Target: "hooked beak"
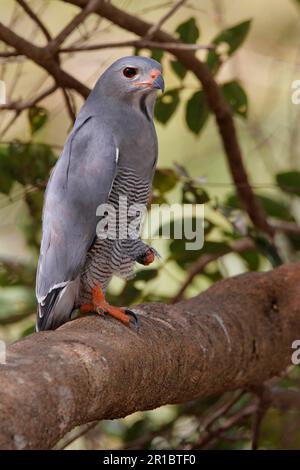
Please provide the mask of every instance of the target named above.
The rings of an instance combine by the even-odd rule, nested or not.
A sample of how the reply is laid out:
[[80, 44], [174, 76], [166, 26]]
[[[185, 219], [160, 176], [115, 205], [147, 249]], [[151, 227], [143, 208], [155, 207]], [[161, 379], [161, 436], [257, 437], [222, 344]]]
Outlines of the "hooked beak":
[[158, 89], [162, 91], [162, 93], [164, 92], [164, 88], [165, 88], [164, 84], [164, 80], [160, 71], [156, 69], [152, 69], [151, 74], [150, 73], [151, 79], [147, 81], [137, 82], [133, 84], [138, 87], [147, 87], [151, 89]]
[[152, 87], [155, 89], [160, 89], [164, 94], [164, 92], [165, 87], [164, 80], [161, 74], [159, 74], [154, 80], [152, 83]]

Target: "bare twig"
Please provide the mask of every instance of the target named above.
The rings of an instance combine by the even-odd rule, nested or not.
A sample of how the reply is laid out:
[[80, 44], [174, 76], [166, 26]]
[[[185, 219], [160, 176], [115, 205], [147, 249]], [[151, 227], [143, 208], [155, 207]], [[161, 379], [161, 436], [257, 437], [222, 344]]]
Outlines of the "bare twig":
[[54, 84], [37, 96], [32, 99], [25, 101], [19, 101], [8, 103], [1, 105], [0, 106], [0, 111], [3, 110], [13, 110], [19, 112], [29, 108], [34, 107], [37, 103], [41, 101], [45, 98], [53, 93], [57, 90], [57, 86], [58, 85]]
[[185, 280], [176, 294], [173, 298], [171, 303], [175, 303], [182, 299], [184, 293], [187, 288], [191, 283], [195, 277], [197, 275], [203, 272], [207, 265], [225, 255], [231, 252], [241, 253], [255, 248], [254, 242], [249, 238], [243, 238], [245, 239], [238, 240], [231, 244], [231, 246], [218, 253], [214, 253], [202, 255], [195, 262], [190, 268], [187, 276]]
[[224, 423], [215, 429], [211, 430], [200, 437], [196, 444], [189, 446], [189, 449], [198, 449], [206, 447], [212, 441], [220, 436], [233, 427], [242, 422], [247, 418], [253, 415], [256, 411], [257, 405], [254, 403], [248, 405], [239, 412], [227, 418]]
[[51, 41], [51, 36], [48, 30], [41, 20], [40, 19], [34, 12], [26, 2], [25, 0], [17, 0], [18, 3], [24, 10], [28, 15], [37, 25], [43, 33], [45, 37], [48, 41]]
[[78, 439], [83, 436], [96, 426], [99, 422], [100, 421], [93, 421], [91, 422], [86, 424], [79, 427], [75, 432], [71, 432], [70, 435], [65, 436], [54, 448], [54, 450], [62, 450], [69, 446], [71, 444]]
[[246, 392], [242, 391], [241, 391], [236, 394], [230, 399], [223, 404], [222, 404], [218, 407], [212, 412], [210, 412], [208, 416], [201, 423], [201, 429], [202, 427], [206, 431], [210, 430], [214, 423], [222, 416], [226, 415], [229, 410], [237, 403], [244, 394]]
[[73, 104], [69, 95], [68, 94], [67, 90], [64, 88], [62, 88], [62, 91], [63, 95], [66, 105], [69, 116], [71, 120], [72, 124], [74, 123], [76, 118], [76, 114]]
[[252, 445], [252, 450], [257, 450], [259, 442], [259, 439], [262, 421], [268, 409], [272, 402], [272, 397], [271, 392], [268, 387], [263, 384], [252, 388], [252, 391], [257, 395], [258, 401], [257, 408], [253, 416], [253, 422]]
[[277, 221], [275, 222], [271, 222], [272, 227], [277, 231], [280, 231], [292, 234], [299, 235], [300, 235], [300, 226], [295, 223], [291, 222], [281, 221]]
[[81, 46], [82, 47], [70, 47], [62, 48], [57, 52], [62, 53], [66, 53], [81, 52], [92, 51], [110, 48], [132, 47], [143, 48], [152, 48], [173, 51], [180, 50], [185, 51], [208, 50], [216, 48], [214, 45], [206, 44], [208, 45], [194, 44], [186, 44], [180, 43], [180, 44], [172, 42], [168, 43], [159, 42], [142, 39], [143, 40], [134, 40], [114, 42]]
[[170, 10], [165, 13], [157, 23], [151, 26], [144, 37], [145, 40], [150, 40], [156, 32], [160, 30], [164, 23], [186, 2], [186, 0], [177, 0], [174, 4], [170, 9]]
[[86, 19], [88, 15], [95, 11], [99, 4], [100, 4], [99, 0], [89, 0], [86, 6], [82, 9], [80, 13], [74, 17], [71, 21], [53, 40], [49, 42], [46, 48], [53, 55], [57, 52], [60, 46], [73, 31]]
[[56, 58], [46, 53], [46, 48], [36, 46], [15, 33], [0, 22], [0, 39], [2, 40], [12, 47], [19, 51], [38, 65], [44, 68], [54, 79], [59, 86], [75, 89], [80, 94], [84, 97], [87, 97], [90, 91], [88, 87], [87, 87], [63, 70], [61, 68], [57, 62]]
[[1, 52], [0, 53], [0, 57], [3, 58], [18, 57], [24, 55], [22, 54], [17, 51], [3, 51]]

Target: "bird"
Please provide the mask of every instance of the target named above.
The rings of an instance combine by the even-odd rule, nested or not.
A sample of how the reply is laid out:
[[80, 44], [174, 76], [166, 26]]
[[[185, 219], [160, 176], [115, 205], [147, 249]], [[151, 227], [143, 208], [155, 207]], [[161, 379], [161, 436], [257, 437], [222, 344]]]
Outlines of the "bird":
[[[152, 58], [140, 56], [128, 56], [117, 60], [105, 70], [96, 83], [79, 112], [65, 143], [63, 150], [50, 175], [45, 193], [42, 216], [42, 237], [36, 279], [37, 316], [36, 331], [53, 330], [70, 320], [73, 312], [79, 308], [82, 313], [93, 312], [110, 315], [129, 327], [137, 315], [125, 308], [110, 305], [104, 296], [113, 274], [128, 279], [134, 275], [135, 262], [147, 265], [153, 262], [158, 253], [138, 236], [123, 238], [118, 236], [125, 223], [117, 202], [122, 198], [127, 201], [128, 208], [135, 205], [146, 207], [150, 196], [158, 155], [158, 141], [153, 121], [154, 107], [159, 91], [164, 92], [164, 82], [161, 64]], [[98, 209], [107, 205], [115, 210], [117, 234], [114, 238], [109, 236], [110, 229], [103, 237], [104, 230], [98, 231], [99, 225], [107, 225], [113, 218]], [[127, 226], [134, 218], [128, 217]]]

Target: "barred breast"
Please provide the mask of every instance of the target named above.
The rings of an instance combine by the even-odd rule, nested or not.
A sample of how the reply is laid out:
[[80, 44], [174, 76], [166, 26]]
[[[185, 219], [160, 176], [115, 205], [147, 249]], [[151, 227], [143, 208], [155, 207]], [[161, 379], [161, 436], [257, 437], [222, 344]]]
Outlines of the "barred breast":
[[[128, 238], [128, 233], [135, 227], [136, 214], [134, 214], [137, 209], [146, 208], [149, 199], [150, 191], [150, 182], [138, 176], [133, 169], [125, 168], [119, 168], [113, 183], [108, 201], [108, 205], [113, 207], [115, 211], [115, 220], [112, 220], [111, 216], [106, 217], [108, 224], [107, 237], [103, 239], [97, 237], [87, 255], [85, 265], [81, 275], [79, 295], [79, 304], [90, 302], [93, 288], [100, 283], [102, 290], [105, 291], [112, 275], [117, 275], [122, 278], [129, 279], [135, 275], [133, 269], [136, 257], [145, 250], [145, 244], [138, 238]], [[126, 233], [127, 238], [123, 238]]]

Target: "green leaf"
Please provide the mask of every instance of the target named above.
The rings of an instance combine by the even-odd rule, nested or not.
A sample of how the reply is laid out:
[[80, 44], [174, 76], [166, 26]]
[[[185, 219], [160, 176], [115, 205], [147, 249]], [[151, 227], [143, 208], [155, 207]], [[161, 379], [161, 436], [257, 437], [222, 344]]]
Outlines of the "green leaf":
[[0, 147], [0, 192], [8, 195], [13, 185], [14, 180], [12, 176], [10, 165], [10, 163], [9, 146], [5, 145], [4, 145]]
[[188, 100], [186, 110], [186, 122], [190, 130], [197, 135], [198, 135], [205, 124], [209, 116], [209, 110], [205, 100], [203, 91], [199, 90], [193, 94], [191, 98]]
[[10, 259], [5, 259], [0, 262], [0, 286], [18, 286], [16, 285], [23, 286], [34, 287], [35, 281], [35, 267], [25, 264], [14, 261]]
[[266, 238], [262, 236], [258, 235], [254, 237], [254, 240], [259, 250], [269, 261], [273, 267], [275, 267], [280, 266], [283, 262], [275, 246]]
[[0, 324], [9, 322], [14, 316], [16, 320], [24, 316], [24, 317], [28, 316], [35, 311], [36, 305], [36, 301], [34, 293], [34, 289], [30, 288], [13, 286], [11, 287], [2, 287], [0, 291]]
[[48, 113], [46, 109], [41, 107], [36, 106], [28, 109], [28, 115], [31, 131], [33, 135], [35, 133], [45, 125], [48, 119]]
[[[288, 205], [284, 202], [273, 198], [262, 195], [255, 194], [264, 208], [266, 212], [269, 216], [284, 220], [291, 220], [292, 218], [290, 214]], [[241, 209], [240, 201], [236, 194], [231, 194], [233, 195], [228, 196], [226, 200], [225, 205], [235, 209]]]
[[[210, 69], [215, 73], [217, 72], [224, 59], [231, 56], [241, 45], [244, 41], [249, 31], [251, 23], [251, 20], [248, 20], [225, 30], [215, 37], [212, 43], [217, 46], [215, 50], [210, 50], [208, 53], [206, 62]], [[224, 46], [224, 52], [220, 45]]]
[[224, 242], [206, 241], [205, 241], [204, 245], [201, 251], [204, 255], [204, 253], [213, 254], [226, 254], [226, 253], [231, 251], [230, 245]]
[[218, 254], [222, 255], [227, 253], [231, 251], [230, 247], [228, 244], [221, 242], [205, 241], [205, 242], [201, 250], [186, 250], [185, 244], [187, 240], [183, 239], [175, 239], [170, 244], [170, 251], [172, 259], [183, 269], [189, 268], [189, 265], [198, 259], [200, 255], [207, 254]]
[[48, 180], [50, 171], [56, 161], [56, 159], [50, 147], [44, 144], [33, 144], [35, 143], [26, 144], [15, 142], [10, 145], [10, 162], [12, 175], [18, 182], [24, 185], [29, 184], [36, 185], [45, 184]]
[[196, 43], [196, 42], [200, 35], [199, 29], [196, 23], [196, 22], [195, 18], [191, 17], [190, 19], [179, 25], [176, 29], [176, 34], [177, 32], [181, 41], [185, 43], [192, 44]]
[[202, 188], [200, 184], [193, 180], [192, 180], [185, 182], [182, 189], [182, 203], [185, 204], [203, 204], [209, 201], [210, 199], [208, 193]]
[[30, 323], [32, 324], [26, 327], [26, 328], [22, 330], [21, 337], [25, 337], [29, 335], [34, 333], [35, 331], [35, 323], [33, 322], [34, 323]]
[[259, 269], [260, 259], [259, 254], [257, 251], [253, 250], [249, 250], [242, 253], [240, 253], [240, 257], [245, 261], [250, 271], [258, 271]]
[[159, 190], [160, 193], [163, 194], [173, 189], [176, 185], [178, 181], [178, 177], [175, 171], [171, 169], [165, 168], [160, 168], [156, 170], [153, 181], [153, 188]]
[[151, 53], [151, 58], [161, 63], [162, 59], [163, 59], [164, 51], [160, 49], [154, 48]]
[[247, 96], [245, 92], [241, 86], [237, 81], [231, 81], [222, 85], [222, 90], [225, 98], [229, 104], [233, 111], [235, 113], [245, 118], [247, 117], [248, 107], [248, 101]]
[[165, 93], [157, 99], [155, 107], [155, 118], [163, 124], [166, 124], [176, 110], [178, 106], [179, 102], [179, 89], [174, 89]]
[[300, 172], [298, 171], [290, 171], [286, 172], [283, 172], [276, 175], [276, 180], [281, 190], [287, 193], [295, 195], [300, 196]]
[[182, 80], [185, 78], [187, 71], [187, 70], [183, 64], [181, 64], [181, 62], [172, 60], [170, 64], [172, 69], [173, 69], [174, 73]]
[[143, 269], [137, 272], [135, 277], [133, 280], [133, 282], [142, 281], [148, 281], [152, 280], [156, 278], [158, 274], [158, 270], [153, 268], [154, 269], [149, 268], [147, 269]]

